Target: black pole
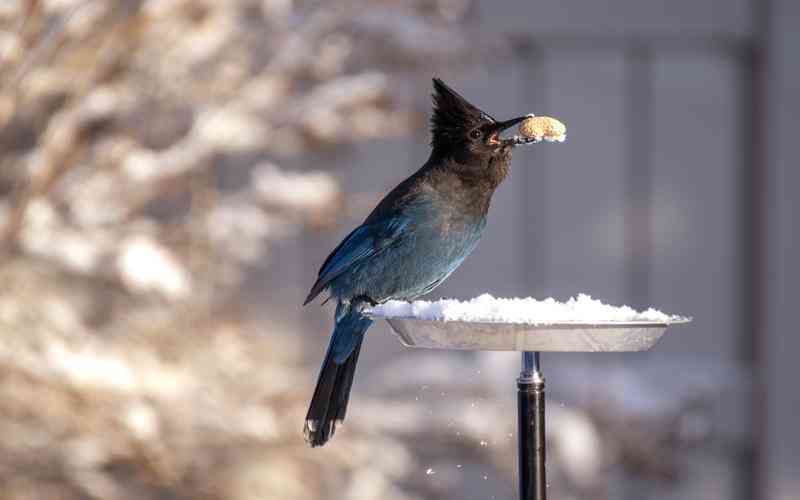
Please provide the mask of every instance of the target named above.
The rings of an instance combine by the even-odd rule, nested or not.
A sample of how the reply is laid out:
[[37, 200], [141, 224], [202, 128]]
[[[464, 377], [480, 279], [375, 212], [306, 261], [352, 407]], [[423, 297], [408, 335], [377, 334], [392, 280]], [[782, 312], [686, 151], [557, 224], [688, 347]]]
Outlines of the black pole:
[[522, 352], [522, 369], [517, 383], [518, 387], [518, 435], [519, 481], [520, 500], [546, 500], [545, 441], [545, 425], [544, 378], [540, 372], [539, 352]]

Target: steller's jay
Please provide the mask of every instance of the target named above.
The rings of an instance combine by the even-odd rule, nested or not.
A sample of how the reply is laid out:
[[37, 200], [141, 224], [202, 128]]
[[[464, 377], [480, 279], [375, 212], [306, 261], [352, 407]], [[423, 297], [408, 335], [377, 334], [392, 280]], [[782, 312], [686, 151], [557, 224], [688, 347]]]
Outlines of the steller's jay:
[[334, 328], [305, 421], [304, 435], [311, 446], [323, 446], [334, 433], [337, 424], [344, 419], [357, 361], [365, 333], [373, 321], [367, 314], [371, 306], [393, 299], [412, 300], [431, 291], [444, 281], [474, 249], [480, 239], [493, 193], [509, 172], [513, 146], [534, 141], [517, 137], [500, 139], [500, 132], [523, 121], [526, 116], [499, 122], [467, 101], [439, 79], [433, 78], [432, 154], [422, 167], [387, 194], [361, 225], [352, 231], [325, 260], [305, 301], [304, 306], [326, 289], [337, 302]]

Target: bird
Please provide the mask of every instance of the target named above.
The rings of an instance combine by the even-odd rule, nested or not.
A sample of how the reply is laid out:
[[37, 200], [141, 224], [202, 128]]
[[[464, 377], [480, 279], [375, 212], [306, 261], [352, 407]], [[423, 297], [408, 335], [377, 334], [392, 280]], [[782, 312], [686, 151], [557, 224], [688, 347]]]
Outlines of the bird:
[[514, 147], [534, 141], [517, 135], [506, 139], [500, 137], [501, 132], [525, 120], [527, 115], [500, 122], [474, 105], [438, 78], [433, 78], [430, 157], [419, 169], [389, 192], [377, 205], [361, 224], [349, 233], [324, 261], [303, 305], [307, 305], [325, 290], [329, 293], [328, 299], [335, 299], [334, 327], [305, 420], [304, 438], [312, 447], [323, 446], [333, 435], [337, 426], [344, 420], [358, 360], [366, 332], [373, 322], [369, 314], [370, 308], [390, 300], [413, 300], [434, 290], [455, 270], [476, 247], [484, 229], [493, 193], [508, 175]]

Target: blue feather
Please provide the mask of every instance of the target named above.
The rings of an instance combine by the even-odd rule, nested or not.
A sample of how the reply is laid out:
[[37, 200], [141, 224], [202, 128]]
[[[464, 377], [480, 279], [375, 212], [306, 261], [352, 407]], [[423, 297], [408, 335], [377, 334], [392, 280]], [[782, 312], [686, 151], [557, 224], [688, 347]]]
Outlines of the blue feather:
[[355, 229], [331, 254], [320, 269], [317, 281], [312, 288], [304, 303], [308, 303], [330, 284], [330, 282], [358, 262], [376, 255], [396, 241], [404, 229], [408, 226], [410, 219], [402, 215], [398, 215], [387, 219], [362, 225]]

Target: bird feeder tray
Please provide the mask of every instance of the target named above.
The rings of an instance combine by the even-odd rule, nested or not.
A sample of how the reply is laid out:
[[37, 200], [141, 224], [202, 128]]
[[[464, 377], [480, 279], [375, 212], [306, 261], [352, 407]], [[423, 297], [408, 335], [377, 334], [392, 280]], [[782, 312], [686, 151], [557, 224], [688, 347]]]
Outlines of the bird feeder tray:
[[644, 351], [653, 347], [664, 334], [668, 326], [689, 323], [690, 318], [682, 318], [663, 322], [643, 321], [563, 322], [540, 324], [430, 320], [402, 317], [381, 317], [387, 321], [403, 345], [409, 347], [437, 349], [510, 351], [573, 352], [621, 352]]

